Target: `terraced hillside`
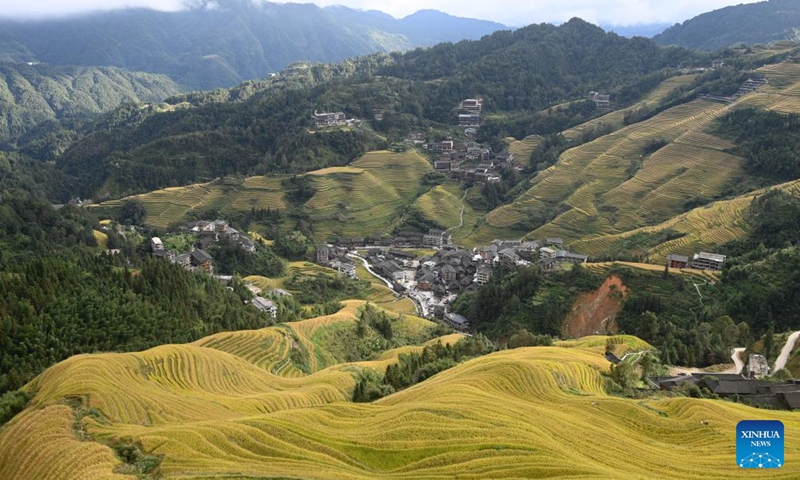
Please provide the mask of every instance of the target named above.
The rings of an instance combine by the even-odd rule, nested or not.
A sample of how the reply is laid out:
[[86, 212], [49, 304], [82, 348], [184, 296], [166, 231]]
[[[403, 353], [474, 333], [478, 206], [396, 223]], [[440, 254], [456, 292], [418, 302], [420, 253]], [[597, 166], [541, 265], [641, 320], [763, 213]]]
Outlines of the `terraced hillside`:
[[173, 224], [186, 221], [189, 213], [217, 210], [224, 216], [225, 212], [236, 211], [245, 212], [252, 208], [282, 210], [286, 208], [285, 192], [281, 184], [283, 177], [272, 177], [257, 176], [239, 180], [230, 179], [216, 180], [208, 183], [168, 188], [132, 197], [101, 203], [96, 208], [111, 210], [118, 208], [126, 201], [134, 198], [140, 200], [146, 209], [145, 223], [156, 228], [166, 228]]
[[430, 190], [416, 200], [412, 207], [417, 212], [425, 219], [439, 225], [443, 228], [450, 230], [456, 243], [463, 244], [463, 240], [476, 225], [482, 213], [473, 206], [475, 200], [481, 198], [479, 185], [465, 190], [461, 184], [456, 182], [448, 182]]
[[[80, 355], [52, 367], [27, 388], [36, 393], [29, 407], [0, 431], [0, 477], [20, 480], [61, 478], [100, 479], [134, 479], [130, 464], [122, 465], [105, 443], [123, 441], [162, 461], [153, 474], [166, 478], [312, 478], [316, 479], [433, 478], [650, 478], [655, 471], [673, 478], [796, 478], [800, 473], [800, 418], [789, 412], [769, 412], [722, 401], [681, 398], [630, 400], [606, 395], [603, 385], [608, 364], [603, 355], [608, 337], [590, 337], [553, 346], [508, 350], [473, 360], [371, 404], [353, 404], [348, 401], [354, 383], [353, 370], [359, 368], [382, 369], [413, 346], [387, 352], [374, 361], [351, 364], [337, 363], [326, 348], [325, 333], [350, 322], [357, 304], [350, 303], [344, 312], [328, 317], [252, 332], [223, 333], [188, 345], [165, 346], [136, 354]], [[786, 423], [786, 466], [768, 473], [741, 470], [736, 466], [734, 432], [738, 420], [770, 418]], [[313, 374], [305, 375], [290, 366], [293, 349], [313, 349]], [[650, 348], [635, 337], [619, 337], [616, 352]], [[407, 332], [426, 325], [422, 320], [408, 320]]]
[[383, 151], [368, 153], [347, 167], [327, 169], [309, 174], [315, 183], [317, 192], [303, 207], [314, 223], [315, 233], [319, 238], [352, 237], [362, 237], [390, 232], [405, 210], [425, 189], [421, 182], [424, 176], [432, 170], [430, 163], [416, 152], [394, 153]]
[[[573, 242], [572, 247], [591, 256], [606, 255], [613, 256], [623, 251], [629, 254], [641, 254], [648, 261], [661, 264], [670, 253], [687, 255], [741, 238], [749, 231], [750, 227], [745, 217], [746, 211], [755, 197], [770, 189], [764, 189], [731, 199], [696, 208], [657, 225], [636, 229], [619, 234], [593, 237]], [[794, 196], [800, 196], [800, 181], [794, 181], [770, 188], [782, 190]]]
[[[318, 237], [330, 239], [340, 236], [361, 236], [380, 234], [391, 231], [391, 225], [398, 221], [407, 207], [426, 189], [421, 182], [423, 177], [432, 170], [430, 163], [416, 152], [395, 153], [380, 151], [368, 153], [348, 166], [328, 168], [307, 173], [316, 187], [316, 193], [302, 208], [314, 221], [315, 232]], [[231, 212], [246, 212], [253, 208], [279, 210], [287, 210], [286, 189], [281, 185], [286, 176], [257, 176], [244, 179], [219, 179], [208, 183], [169, 188], [127, 198], [105, 202], [94, 207], [109, 215], [127, 200], [134, 198], [141, 200], [147, 211], [145, 224], [164, 229], [169, 225], [186, 221], [190, 213], [214, 210], [224, 217]]]
[[[744, 175], [743, 159], [726, 152], [734, 145], [709, 133], [713, 120], [734, 108], [757, 107], [789, 112], [800, 112], [800, 67], [792, 62], [763, 67], [761, 71], [770, 79], [770, 85], [731, 104], [698, 100], [671, 108], [647, 120], [621, 129], [563, 153], [557, 163], [533, 179], [531, 188], [511, 204], [502, 206], [486, 215], [483, 231], [476, 231], [473, 238], [476, 243], [489, 241], [493, 231], [511, 231], [531, 238], [562, 237], [575, 249], [591, 255], [613, 255], [615, 239], [630, 237], [646, 227], [665, 224], [676, 225], [679, 232], [697, 234], [697, 238], [684, 237], [683, 241], [665, 246], [664, 250], [652, 252], [652, 259], [659, 260], [675, 246], [678, 252], [690, 253], [693, 247], [716, 245], [720, 241], [733, 239], [745, 232], [746, 226], [733, 217], [716, 216], [712, 220], [700, 210], [689, 211], [696, 205], [708, 204]], [[689, 224], [671, 220], [685, 212], [684, 218], [697, 218]], [[542, 225], [530, 225], [531, 217], [552, 219]], [[705, 221], [706, 230], [701, 232], [693, 228]], [[564, 134], [576, 136], [585, 125]], [[688, 76], [667, 80], [675, 82], [689, 81]]]

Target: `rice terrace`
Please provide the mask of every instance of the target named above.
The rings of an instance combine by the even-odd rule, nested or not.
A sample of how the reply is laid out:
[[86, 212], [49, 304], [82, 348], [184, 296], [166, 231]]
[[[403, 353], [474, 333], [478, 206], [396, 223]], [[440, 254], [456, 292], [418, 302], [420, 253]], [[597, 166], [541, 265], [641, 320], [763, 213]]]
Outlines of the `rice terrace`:
[[84, 2], [0, 2], [0, 480], [504, 480], [800, 479], [800, 0], [720, 1], [712, 12], [705, 2], [532, 2], [432, 2], [414, 13], [414, 2], [275, 3], [262, 0]]
[[[28, 387], [35, 396], [27, 409], [4, 428], [0, 437], [0, 458], [16, 460], [0, 464], [1, 478], [38, 479], [55, 469], [71, 472], [67, 479], [136, 478], [135, 466], [121, 463], [108, 445], [135, 445], [160, 464], [158, 472], [165, 478], [455, 478], [539, 478], [543, 477], [644, 478], [656, 470], [681, 478], [751, 478], [730, 460], [730, 433], [739, 419], [780, 419], [786, 424], [787, 444], [798, 446], [800, 421], [791, 413], [769, 412], [720, 401], [682, 398], [637, 401], [609, 396], [602, 387], [609, 364], [602, 355], [608, 337], [589, 337], [552, 346], [503, 351], [466, 362], [430, 380], [367, 405], [350, 403], [355, 371], [384, 368], [418, 346], [383, 352], [374, 360], [350, 363], [337, 360], [334, 346], [326, 342], [333, 331], [353, 325], [360, 302], [348, 302], [342, 312], [326, 317], [252, 331], [219, 334], [188, 345], [168, 345], [137, 354], [99, 354], [78, 356], [54, 366]], [[424, 338], [432, 323], [407, 316], [395, 322], [395, 331], [410, 338]], [[618, 337], [616, 354], [649, 347], [634, 337]], [[304, 350], [309, 374], [298, 371], [293, 350]], [[800, 461], [800, 448], [792, 446], [786, 450], [786, 465]], [[789, 468], [769, 473], [769, 478], [795, 478], [796, 470]], [[697, 454], [704, 459], [703, 466], [684, 460]], [[458, 335], [427, 342], [459, 342]], [[503, 409], [491, 408], [501, 401]]]

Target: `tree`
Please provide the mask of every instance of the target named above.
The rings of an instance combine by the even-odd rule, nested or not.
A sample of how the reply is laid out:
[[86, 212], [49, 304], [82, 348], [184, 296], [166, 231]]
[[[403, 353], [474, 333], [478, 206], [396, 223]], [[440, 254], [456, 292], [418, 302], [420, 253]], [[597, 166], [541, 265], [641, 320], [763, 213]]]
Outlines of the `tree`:
[[645, 311], [641, 316], [639, 324], [636, 330], [636, 335], [642, 339], [649, 342], [653, 342], [656, 338], [659, 328], [659, 324], [658, 317], [653, 313], [649, 311]]
[[771, 324], [768, 329], [763, 338], [764, 353], [767, 360], [772, 360], [772, 352], [775, 346], [774, 343], [774, 328]]
[[117, 219], [119, 223], [127, 225], [141, 225], [146, 215], [146, 210], [140, 199], [132, 199], [124, 202], [121, 208]]

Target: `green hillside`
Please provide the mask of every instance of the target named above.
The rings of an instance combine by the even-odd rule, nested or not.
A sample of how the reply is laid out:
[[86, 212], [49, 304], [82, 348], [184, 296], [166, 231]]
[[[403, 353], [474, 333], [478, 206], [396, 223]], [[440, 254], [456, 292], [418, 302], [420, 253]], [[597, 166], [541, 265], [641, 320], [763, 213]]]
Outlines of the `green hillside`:
[[41, 124], [55, 120], [78, 119], [107, 112], [125, 103], [159, 102], [180, 92], [178, 86], [166, 76], [137, 72], [130, 72], [116, 68], [98, 67], [57, 67], [39, 64], [34, 65], [0, 62], [0, 144], [14, 143]]
[[[520, 138], [538, 132], [537, 124], [528, 124], [526, 110], [539, 111], [553, 104], [583, 98], [590, 89], [604, 89], [620, 96], [620, 105], [637, 100], [670, 74], [666, 67], [702, 62], [702, 56], [684, 50], [660, 48], [645, 39], [623, 39], [577, 19], [561, 26], [535, 25], [512, 32], [499, 32], [480, 40], [446, 44], [401, 55], [367, 57], [333, 66], [296, 66], [267, 81], [250, 83], [229, 92], [185, 95], [168, 100], [171, 108], [152, 110], [121, 109], [96, 124], [58, 159], [58, 168], [81, 180], [81, 195], [88, 197], [114, 196], [207, 181], [220, 176], [232, 174], [294, 173], [347, 164], [367, 151], [385, 148], [388, 141], [402, 140], [409, 131], [423, 127], [443, 128], [454, 123], [455, 106], [466, 97], [484, 96], [491, 118], [480, 139], [497, 141], [510, 135]], [[359, 128], [310, 130], [311, 116], [316, 111], [343, 111], [347, 117], [366, 121]], [[558, 129], [580, 123], [595, 115], [594, 108], [584, 108], [555, 125]], [[383, 121], [372, 121], [375, 108], [384, 110]], [[607, 59], [599, 53], [610, 50], [618, 53]]]
[[716, 50], [741, 44], [749, 45], [788, 40], [798, 40], [798, 30], [800, 26], [800, 0], [770, 0], [732, 6], [706, 13], [671, 27], [652, 38], [655, 42], [665, 45], [677, 45], [689, 48], [697, 48], [707, 50]]
[[[733, 200], [737, 193], [794, 178], [770, 179], [765, 170], [745, 169], [748, 160], [740, 156], [733, 140], [716, 131], [718, 120], [730, 112], [745, 108], [754, 108], [786, 113], [799, 112], [796, 92], [800, 79], [795, 76], [796, 63], [786, 62], [761, 68], [758, 72], [770, 80], [770, 84], [729, 104], [699, 99], [667, 109], [643, 121], [626, 126], [609, 134], [565, 151], [555, 164], [532, 178], [530, 188], [511, 203], [500, 207], [486, 215], [484, 226], [473, 234], [474, 244], [489, 241], [495, 230], [509, 229], [531, 238], [562, 237], [573, 247], [595, 257], [649, 259], [659, 261], [669, 253], [691, 253], [694, 248], [710, 248], [734, 239], [743, 233], [742, 224], [733, 217], [722, 222], [714, 221], [708, 212], [721, 208], [725, 203], [692, 211], [696, 207], [727, 198], [734, 204], [744, 200]], [[590, 122], [596, 124], [609, 117], [608, 124], [619, 128], [619, 113], [615, 112]], [[580, 126], [563, 133], [566, 138], [577, 138], [580, 131], [591, 127]], [[642, 245], [649, 249], [642, 258]], [[703, 219], [699, 223], [685, 219]]]

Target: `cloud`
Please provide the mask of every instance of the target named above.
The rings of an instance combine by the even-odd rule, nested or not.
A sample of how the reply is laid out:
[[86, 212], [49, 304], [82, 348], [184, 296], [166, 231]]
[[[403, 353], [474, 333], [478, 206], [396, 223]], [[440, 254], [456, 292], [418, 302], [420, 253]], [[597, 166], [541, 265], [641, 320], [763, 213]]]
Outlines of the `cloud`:
[[[293, 0], [302, 3], [314, 3], [321, 6], [340, 5], [366, 10], [380, 10], [399, 18], [423, 9], [436, 9], [458, 16], [494, 20], [510, 26], [521, 26], [533, 23], [551, 22], [560, 23], [574, 17], [579, 17], [591, 22], [616, 26], [656, 23], [670, 23], [681, 22], [702, 13], [727, 6], [742, 3], [743, 0], [561, 0], [557, 2], [550, 0], [458, 0]], [[181, 8], [185, 0], [28, 0], [24, 1], [3, 1], [0, 7], [0, 16], [25, 17], [51, 16], [128, 7], [145, 7], [168, 11], [173, 11]], [[757, 0], [744, 0], [745, 4]], [[223, 5], [225, 0], [217, 0]]]

